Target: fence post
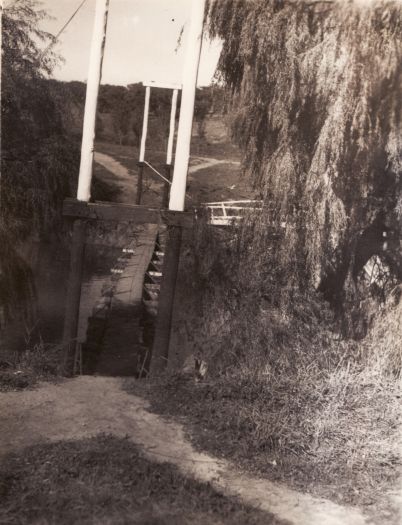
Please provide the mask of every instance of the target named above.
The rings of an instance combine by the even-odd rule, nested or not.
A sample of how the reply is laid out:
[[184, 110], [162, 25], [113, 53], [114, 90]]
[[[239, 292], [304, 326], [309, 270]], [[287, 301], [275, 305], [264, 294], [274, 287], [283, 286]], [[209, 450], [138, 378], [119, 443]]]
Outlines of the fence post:
[[168, 361], [169, 346], [176, 284], [179, 263], [182, 233], [182, 226], [168, 226], [168, 236], [162, 273], [162, 279], [159, 300], [158, 311], [153, 344], [151, 366], [151, 375], [156, 375], [165, 369]]
[[136, 196], [136, 204], [139, 205], [141, 204], [142, 195], [143, 183], [143, 173], [145, 165], [145, 163], [141, 161], [137, 163], [138, 169], [137, 189]]
[[170, 210], [183, 211], [184, 209], [188, 168], [189, 160], [196, 88], [202, 42], [203, 34], [203, 23], [206, 0], [192, 0], [191, 22], [189, 28], [187, 40], [187, 50], [183, 70], [183, 80], [181, 104], [176, 146], [175, 161], [169, 205]]
[[106, 38], [106, 33], [108, 16], [109, 0], [96, 0], [95, 16], [91, 47], [84, 113], [83, 130], [81, 149], [81, 156], [77, 195], [77, 200], [88, 202], [90, 199], [94, 149], [95, 127], [99, 87], [101, 79], [103, 58]]
[[[175, 162], [169, 204], [169, 210], [184, 211], [187, 176], [189, 160], [195, 96], [202, 41], [204, 13], [206, 0], [193, 0], [183, 77], [182, 97], [177, 140]], [[151, 364], [151, 374], [157, 374], [163, 370], [167, 364], [176, 281], [178, 272], [182, 232], [181, 226], [169, 226], [161, 286]]]
[[77, 343], [77, 337], [81, 291], [81, 284], [84, 264], [86, 231], [86, 222], [79, 219], [74, 221], [73, 226], [69, 274], [63, 335], [63, 348], [64, 352], [63, 373], [68, 376], [73, 375], [75, 358]]
[[[165, 182], [163, 195], [162, 206], [164, 208], [168, 208], [169, 201], [169, 197], [171, 184], [167, 182]], [[167, 180], [171, 181], [171, 171], [172, 165], [170, 164], [166, 164], [165, 167], [165, 176]]]

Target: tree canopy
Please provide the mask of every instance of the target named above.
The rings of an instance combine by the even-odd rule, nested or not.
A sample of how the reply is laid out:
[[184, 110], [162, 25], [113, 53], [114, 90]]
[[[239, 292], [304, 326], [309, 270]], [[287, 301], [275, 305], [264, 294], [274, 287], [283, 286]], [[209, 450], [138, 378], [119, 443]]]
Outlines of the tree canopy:
[[[287, 223], [283, 248], [287, 254], [291, 249], [302, 262], [294, 268], [300, 280], [306, 280], [323, 291], [329, 300], [344, 304], [355, 290], [357, 276], [368, 259], [375, 253], [388, 260], [400, 277], [400, 267], [394, 252], [382, 252], [384, 232], [398, 234], [401, 187], [401, 128], [402, 8], [397, 1], [358, 2], [278, 0], [221, 0], [210, 5], [210, 33], [223, 39], [223, 49], [219, 65], [220, 74], [231, 92], [234, 135], [244, 150], [244, 169], [263, 196], [272, 223]], [[364, 236], [370, 239], [370, 248], [363, 242]]]
[[70, 194], [78, 168], [78, 149], [64, 128], [62, 120], [62, 107], [51, 93], [48, 77], [58, 58], [50, 51], [44, 55], [42, 49], [53, 42], [53, 36], [39, 29], [40, 22], [46, 15], [35, 0], [15, 0], [4, 8], [2, 40], [2, 105], [1, 109], [2, 131], [0, 205], [0, 305], [6, 317], [19, 310], [22, 304], [28, 304], [32, 294], [32, 272], [20, 256], [16, 247], [29, 235], [38, 235], [43, 238], [60, 233], [61, 225], [61, 207], [64, 198]]
[[60, 222], [59, 212], [63, 198], [68, 195], [77, 160], [77, 151], [65, 132], [62, 121], [62, 109], [51, 94], [48, 77], [58, 58], [50, 51], [43, 55], [43, 48], [53, 42], [53, 36], [39, 29], [40, 22], [46, 15], [35, 0], [17, 0], [4, 9], [3, 22], [2, 112], [2, 160], [1, 208], [2, 220], [7, 220], [7, 230], [16, 227], [16, 235], [20, 236], [25, 232], [35, 231], [42, 234], [57, 228]]

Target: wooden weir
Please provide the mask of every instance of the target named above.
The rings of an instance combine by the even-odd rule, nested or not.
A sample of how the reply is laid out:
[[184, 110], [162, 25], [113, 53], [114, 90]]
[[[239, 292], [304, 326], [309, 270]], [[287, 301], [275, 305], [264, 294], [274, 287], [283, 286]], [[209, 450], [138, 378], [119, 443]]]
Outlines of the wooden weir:
[[63, 216], [73, 220], [70, 274], [67, 297], [63, 339], [65, 351], [65, 370], [67, 375], [71, 375], [73, 371], [75, 360], [81, 289], [86, 238], [87, 224], [94, 221], [126, 222], [130, 221], [136, 224], [154, 224], [167, 231], [167, 240], [162, 264], [159, 268], [163, 277], [160, 284], [158, 304], [155, 326], [155, 332], [152, 353], [151, 371], [158, 374], [167, 364], [174, 297], [182, 233], [182, 228], [191, 228], [194, 218], [194, 214], [189, 212], [180, 212], [142, 206], [100, 202], [88, 203], [72, 199], [66, 199], [63, 206]]
[[[145, 82], [146, 92], [142, 137], [140, 151], [136, 205], [109, 203], [90, 203], [97, 104], [100, 84], [108, 18], [109, 0], [96, 0], [96, 6], [88, 75], [84, 116], [80, 168], [77, 193], [77, 199], [67, 199], [64, 204], [63, 215], [73, 220], [70, 274], [67, 295], [63, 340], [65, 351], [64, 368], [67, 375], [73, 374], [77, 345], [79, 312], [87, 225], [88, 221], [129, 221], [139, 224], [150, 224], [165, 225], [167, 229], [166, 251], [164, 258], [154, 339], [152, 352], [151, 373], [159, 373], [167, 364], [172, 312], [183, 228], [192, 226], [193, 214], [184, 212], [185, 192], [188, 169], [196, 87], [202, 40], [204, 13], [206, 0], [192, 0], [191, 21], [187, 38], [187, 49], [183, 71], [182, 94], [174, 166], [172, 164], [173, 145], [175, 133], [175, 118], [178, 90], [178, 85], [162, 86], [173, 89], [170, 129], [166, 162], [166, 177], [159, 174], [166, 181], [163, 198], [163, 206], [168, 205], [168, 209], [151, 208], [141, 206], [142, 180], [144, 165], [149, 165], [145, 160], [145, 150], [147, 134], [149, 105], [151, 87], [159, 87]], [[172, 180], [170, 175], [173, 167]]]

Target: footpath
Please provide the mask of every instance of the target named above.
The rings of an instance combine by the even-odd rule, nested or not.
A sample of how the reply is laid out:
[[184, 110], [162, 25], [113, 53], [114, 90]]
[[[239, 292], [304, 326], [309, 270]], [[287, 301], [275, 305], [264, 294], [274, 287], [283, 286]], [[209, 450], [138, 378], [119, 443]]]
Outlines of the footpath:
[[0, 455], [19, 450], [31, 445], [62, 440], [76, 440], [101, 434], [109, 434], [119, 437], [126, 437], [141, 448], [146, 456], [154, 461], [174, 464], [186, 475], [201, 481], [211, 483], [215, 489], [224, 494], [238, 497], [243, 502], [270, 513], [295, 525], [361, 525], [369, 523], [357, 509], [338, 505], [327, 500], [300, 493], [278, 484], [242, 473], [231, 462], [219, 460], [210, 455], [196, 451], [186, 437], [182, 426], [176, 422], [170, 421], [150, 412], [147, 401], [129, 392], [125, 378], [81, 376], [75, 379], [67, 380], [60, 384], [43, 384], [34, 391], [0, 393], [0, 410], [2, 431], [0, 435]]

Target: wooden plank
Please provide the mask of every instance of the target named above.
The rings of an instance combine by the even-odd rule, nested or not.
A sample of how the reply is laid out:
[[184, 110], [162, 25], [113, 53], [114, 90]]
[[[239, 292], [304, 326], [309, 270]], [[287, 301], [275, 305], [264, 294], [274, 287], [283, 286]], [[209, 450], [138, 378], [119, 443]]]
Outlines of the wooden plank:
[[136, 201], [136, 205], [140, 205], [141, 204], [143, 185], [143, 178], [144, 166], [144, 162], [139, 162], [138, 165], [137, 184]]
[[72, 199], [66, 199], [63, 204], [63, 215], [75, 218], [84, 218], [96, 220], [115, 221], [132, 221], [138, 224], [159, 224], [162, 222], [174, 226], [191, 227], [195, 216], [190, 212], [179, 212], [135, 205], [116, 203], [108, 203], [104, 202], [88, 203]]
[[63, 204], [63, 215], [78, 218], [85, 218], [97, 220], [126, 221], [134, 221], [139, 224], [144, 223], [151, 223], [158, 224], [160, 220], [158, 209], [149, 208], [142, 206], [131, 205], [127, 204], [99, 202], [95, 203], [87, 203], [73, 199], [66, 199]]
[[173, 308], [180, 255], [182, 232], [181, 228], [177, 226], [171, 226], [168, 231], [168, 237], [163, 268], [163, 276], [161, 285], [155, 330], [155, 334], [152, 351], [151, 370], [151, 375], [157, 375], [162, 372], [166, 368], [168, 361], [169, 346], [171, 329]]
[[160, 216], [162, 221], [169, 226], [180, 226], [184, 228], [191, 228], [194, 223], [194, 214], [191, 212], [183, 212], [171, 210], [165, 210], [161, 209], [160, 212]]
[[74, 220], [73, 229], [70, 264], [70, 270], [66, 303], [66, 309], [64, 321], [63, 339], [64, 357], [64, 373], [67, 377], [73, 375], [74, 371], [75, 354], [77, 346], [77, 332], [78, 328], [82, 279], [84, 262], [86, 229], [86, 224], [84, 220]]

